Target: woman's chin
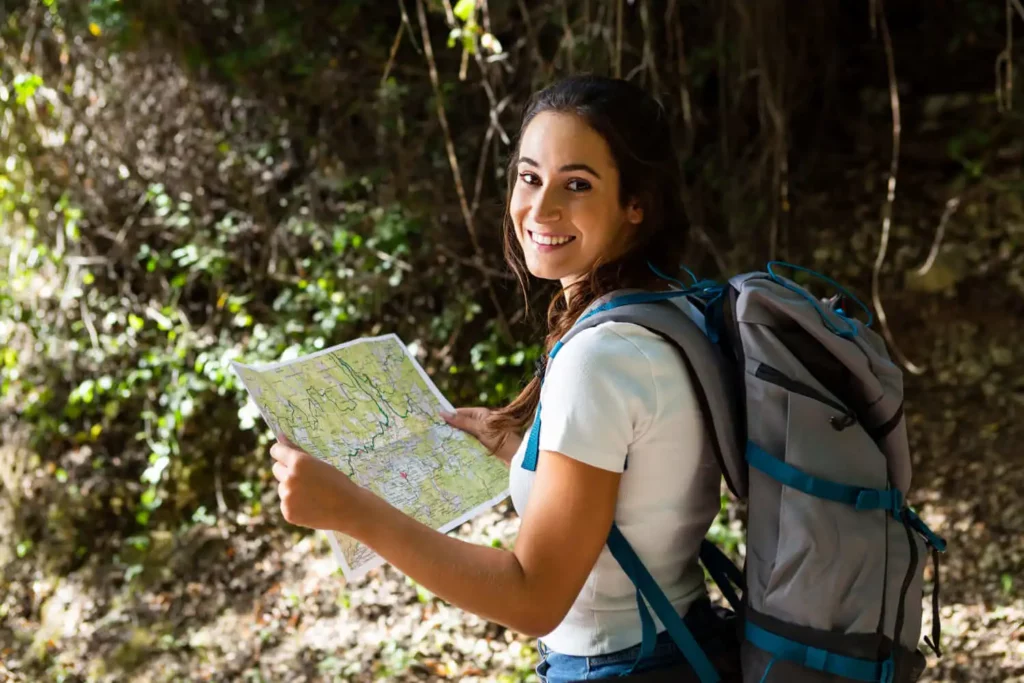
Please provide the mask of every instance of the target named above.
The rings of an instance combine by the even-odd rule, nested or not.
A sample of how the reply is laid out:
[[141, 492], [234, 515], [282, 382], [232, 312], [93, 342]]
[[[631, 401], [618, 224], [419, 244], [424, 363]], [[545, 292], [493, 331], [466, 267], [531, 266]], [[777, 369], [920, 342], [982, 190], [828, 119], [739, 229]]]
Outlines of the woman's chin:
[[531, 275], [539, 279], [546, 280], [560, 280], [567, 275], [566, 269], [562, 268], [552, 267], [550, 264], [538, 263], [528, 260], [527, 263], [527, 268]]

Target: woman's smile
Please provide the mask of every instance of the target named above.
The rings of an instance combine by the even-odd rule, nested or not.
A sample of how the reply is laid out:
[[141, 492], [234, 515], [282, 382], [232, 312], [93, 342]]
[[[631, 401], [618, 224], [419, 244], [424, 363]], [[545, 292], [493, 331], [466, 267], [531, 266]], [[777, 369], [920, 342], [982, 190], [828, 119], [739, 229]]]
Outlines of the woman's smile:
[[541, 253], [549, 253], [564, 247], [575, 240], [576, 236], [560, 235], [552, 233], [544, 233], [528, 230], [531, 243], [536, 250]]

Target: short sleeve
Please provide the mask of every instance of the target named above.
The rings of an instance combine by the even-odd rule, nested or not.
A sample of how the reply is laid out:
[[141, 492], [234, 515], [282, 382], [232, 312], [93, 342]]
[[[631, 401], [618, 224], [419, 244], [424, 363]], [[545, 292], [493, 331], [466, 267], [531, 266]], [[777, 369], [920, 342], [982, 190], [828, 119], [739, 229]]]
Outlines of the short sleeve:
[[576, 334], [561, 350], [549, 366], [541, 394], [541, 429], [539, 441], [540, 450], [554, 451], [593, 466], [622, 473], [630, 445], [651, 421], [656, 411], [657, 396], [650, 361], [626, 332], [631, 328], [642, 329], [627, 323], [606, 323]]

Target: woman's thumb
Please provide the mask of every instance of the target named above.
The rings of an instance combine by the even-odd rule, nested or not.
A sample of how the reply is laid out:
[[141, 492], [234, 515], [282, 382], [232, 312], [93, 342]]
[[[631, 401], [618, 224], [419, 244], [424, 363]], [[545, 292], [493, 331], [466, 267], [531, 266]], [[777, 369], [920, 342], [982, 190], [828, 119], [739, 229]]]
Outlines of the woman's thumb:
[[448, 423], [454, 425], [452, 426], [457, 426], [457, 423], [461, 421], [461, 419], [457, 412], [449, 411], [445, 410], [441, 410], [439, 413], [440, 417]]
[[441, 416], [448, 424], [461, 430], [473, 433], [477, 431], [477, 424], [479, 417], [476, 411], [472, 409], [460, 408], [454, 412], [442, 411]]

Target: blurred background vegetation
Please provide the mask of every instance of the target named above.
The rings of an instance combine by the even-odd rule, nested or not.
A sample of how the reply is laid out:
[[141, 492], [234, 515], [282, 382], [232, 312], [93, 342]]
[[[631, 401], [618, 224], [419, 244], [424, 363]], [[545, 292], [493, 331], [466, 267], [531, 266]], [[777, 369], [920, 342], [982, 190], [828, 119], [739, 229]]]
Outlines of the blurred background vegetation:
[[[780, 257], [816, 267], [854, 286], [886, 316], [891, 347], [906, 367], [923, 507], [970, 547], [950, 594], [953, 637], [976, 657], [946, 657], [931, 680], [1006, 680], [1024, 673], [1024, 609], [1018, 596], [1024, 511], [1013, 492], [1024, 378], [1016, 346], [1024, 307], [1023, 50], [1013, 44], [1024, 24], [1019, 0], [728, 0], [344, 0], [340, 2], [193, 0], [0, 0], [0, 675], [15, 680], [216, 680], [527, 679], [535, 654], [526, 640], [447, 608], [387, 568], [352, 588], [332, 578], [315, 537], [294, 536], [278, 515], [265, 451], [269, 434], [228, 365], [292, 357], [364, 335], [395, 331], [412, 349], [454, 404], [501, 404], [533, 373], [550, 287], [534, 286], [527, 306], [501, 261], [500, 230], [508, 155], [527, 95], [562, 74], [585, 71], [631, 78], [659, 97], [673, 119], [685, 167], [683, 195], [695, 238], [686, 263], [703, 275], [720, 278]], [[483, 542], [511, 543], [515, 523], [506, 507], [466, 533]], [[741, 554], [737, 512], [727, 504], [713, 533]], [[394, 620], [432, 622], [447, 638], [442, 643]], [[308, 631], [319, 622], [347, 625], [321, 645]], [[215, 623], [214, 643], [195, 637]]]

